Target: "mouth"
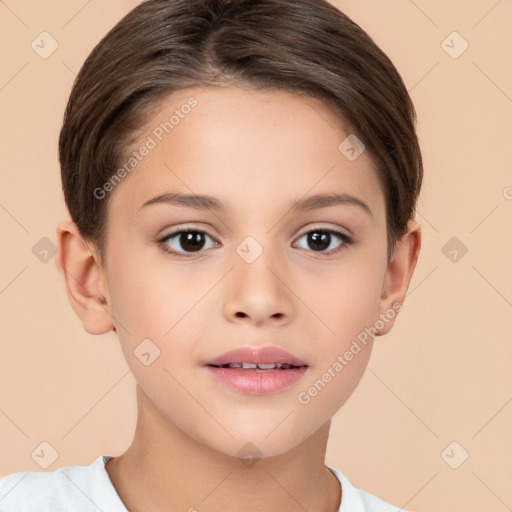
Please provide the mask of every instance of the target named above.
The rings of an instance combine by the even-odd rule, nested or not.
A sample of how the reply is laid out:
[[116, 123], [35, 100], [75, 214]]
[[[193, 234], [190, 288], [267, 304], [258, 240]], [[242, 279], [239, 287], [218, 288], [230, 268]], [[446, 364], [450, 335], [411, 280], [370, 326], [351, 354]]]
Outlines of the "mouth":
[[290, 353], [276, 346], [256, 347], [245, 346], [235, 349], [209, 360], [205, 361], [204, 365], [213, 367], [238, 369], [247, 370], [287, 370], [308, 365], [305, 361]]
[[290, 388], [297, 384], [308, 370], [309, 366], [305, 361], [275, 346], [269, 346], [261, 348], [244, 347], [233, 350], [206, 362], [204, 366], [213, 381], [238, 393], [249, 395], [268, 395], [277, 393]]
[[224, 368], [242, 370], [254, 370], [257, 372], [267, 372], [279, 370], [281, 371], [300, 368], [308, 366], [306, 365], [294, 365], [286, 363], [253, 363], [230, 363], [218, 365], [209, 364], [208, 366], [216, 368]]

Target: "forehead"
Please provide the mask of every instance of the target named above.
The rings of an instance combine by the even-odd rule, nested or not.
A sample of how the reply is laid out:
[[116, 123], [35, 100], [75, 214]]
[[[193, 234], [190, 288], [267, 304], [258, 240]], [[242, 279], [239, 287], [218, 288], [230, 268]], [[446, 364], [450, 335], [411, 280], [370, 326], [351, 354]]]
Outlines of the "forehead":
[[[170, 95], [155, 108], [130, 150], [138, 153], [136, 164], [116, 188], [111, 199], [111, 209], [127, 212], [137, 209], [150, 198], [166, 192], [205, 194], [217, 197], [231, 209], [238, 211], [248, 210], [249, 205], [271, 209], [273, 203], [279, 207], [308, 194], [319, 193], [350, 193], [372, 204], [378, 210], [383, 208], [383, 198], [371, 158], [365, 151], [355, 160], [350, 162], [338, 147], [351, 134], [344, 129], [340, 119], [319, 100], [298, 96], [286, 91], [244, 89], [232, 87], [187, 88]], [[141, 158], [141, 150], [145, 146], [150, 147]]]

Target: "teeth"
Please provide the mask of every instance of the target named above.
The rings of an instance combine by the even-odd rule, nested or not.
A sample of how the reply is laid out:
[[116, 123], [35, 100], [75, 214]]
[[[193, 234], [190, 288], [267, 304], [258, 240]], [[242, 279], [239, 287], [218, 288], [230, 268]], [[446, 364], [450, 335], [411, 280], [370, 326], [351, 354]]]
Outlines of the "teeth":
[[277, 364], [273, 363], [264, 364], [261, 363], [256, 366], [261, 369], [275, 369]]
[[280, 369], [288, 369], [292, 368], [292, 365], [284, 363], [285, 364], [277, 363], [232, 363], [228, 364], [220, 365], [220, 367], [225, 367], [243, 369], [259, 369], [263, 370]]

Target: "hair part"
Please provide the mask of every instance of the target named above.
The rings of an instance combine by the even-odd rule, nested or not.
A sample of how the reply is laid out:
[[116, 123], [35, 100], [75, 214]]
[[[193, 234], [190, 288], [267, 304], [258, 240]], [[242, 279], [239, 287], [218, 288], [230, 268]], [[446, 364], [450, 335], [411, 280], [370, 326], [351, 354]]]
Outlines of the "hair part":
[[89, 55], [75, 80], [66, 109], [59, 140], [59, 154], [64, 198], [72, 219], [84, 238], [93, 242], [103, 261], [105, 257], [109, 196], [99, 200], [94, 192], [111, 178], [126, 157], [127, 151], [159, 102], [171, 93], [192, 87], [223, 84], [284, 91], [320, 100], [337, 115], [348, 133], [353, 133], [363, 142], [372, 159], [385, 197], [388, 262], [396, 242], [406, 233], [408, 221], [413, 218], [423, 176], [422, 157], [415, 129], [416, 117], [414, 106], [401, 77], [391, 61], [366, 32], [347, 16], [325, 0], [146, 0], [133, 9], [108, 32]]

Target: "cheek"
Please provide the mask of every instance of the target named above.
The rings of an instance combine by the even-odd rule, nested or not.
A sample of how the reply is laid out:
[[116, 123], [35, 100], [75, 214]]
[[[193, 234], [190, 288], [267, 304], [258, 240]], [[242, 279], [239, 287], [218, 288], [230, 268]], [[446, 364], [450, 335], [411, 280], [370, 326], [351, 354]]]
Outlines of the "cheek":
[[371, 353], [373, 339], [370, 328], [377, 318], [377, 309], [381, 291], [384, 272], [383, 264], [370, 254], [359, 254], [345, 260], [335, 272], [331, 270], [324, 275], [316, 277], [314, 285], [309, 282], [309, 292], [305, 281], [302, 293], [307, 293], [316, 315], [308, 314], [310, 328], [309, 336], [315, 348], [313, 373], [301, 388], [297, 400], [301, 407], [306, 407], [304, 412], [314, 414], [318, 411], [329, 411], [332, 415], [343, 405], [353, 392], [363, 375]]
[[[124, 248], [123, 252], [112, 250], [111, 283], [113, 289], [111, 295], [113, 311], [120, 322], [125, 321], [130, 332], [139, 328], [144, 329], [147, 324], [154, 325], [159, 321], [161, 311], [166, 307], [168, 316], [178, 301], [173, 299], [177, 296], [177, 289], [181, 288], [179, 277], [170, 273], [169, 268], [165, 266], [164, 262], [155, 261], [153, 248], [147, 247], [135, 238], [133, 239], [126, 233], [123, 239], [118, 235], [115, 246]], [[170, 322], [170, 317], [166, 320]]]
[[359, 308], [350, 301], [344, 301], [330, 320], [330, 326], [334, 333], [329, 333], [316, 339], [315, 348], [315, 358], [310, 377], [304, 382], [297, 397], [298, 403], [304, 406], [308, 406], [305, 410], [314, 414], [321, 411], [333, 414], [342, 406], [351, 395], [357, 386], [363, 375], [369, 360], [373, 344], [373, 336], [368, 328], [372, 326], [374, 309], [368, 308], [367, 301]]
[[334, 272], [332, 268], [320, 274], [316, 274], [312, 280], [310, 276], [304, 278], [298, 295], [305, 298], [304, 303], [309, 306], [314, 313], [309, 312], [305, 318], [309, 318], [310, 325], [316, 323], [323, 339], [329, 341], [328, 345], [331, 349], [340, 348], [349, 340], [375, 321], [379, 301], [381, 293], [384, 271], [375, 261], [369, 261], [363, 258], [354, 257], [340, 265]]
[[316, 371], [309, 381], [303, 386], [297, 396], [298, 405], [307, 416], [331, 417], [338, 411], [354, 392], [363, 375], [371, 353], [371, 341], [365, 345], [361, 344], [354, 355], [351, 350], [350, 362], [346, 358], [346, 352], [339, 353], [339, 358], [335, 357]]
[[152, 367], [163, 365], [170, 367], [182, 367], [196, 348], [198, 330], [202, 324], [207, 313], [204, 308], [208, 301], [201, 300], [210, 287], [205, 281], [189, 273], [173, 269], [168, 265], [153, 262], [151, 265], [118, 268], [114, 277], [116, 286], [112, 295], [113, 313], [115, 320], [127, 329], [117, 329], [126, 357], [132, 358], [142, 340], [150, 339], [159, 355]]

